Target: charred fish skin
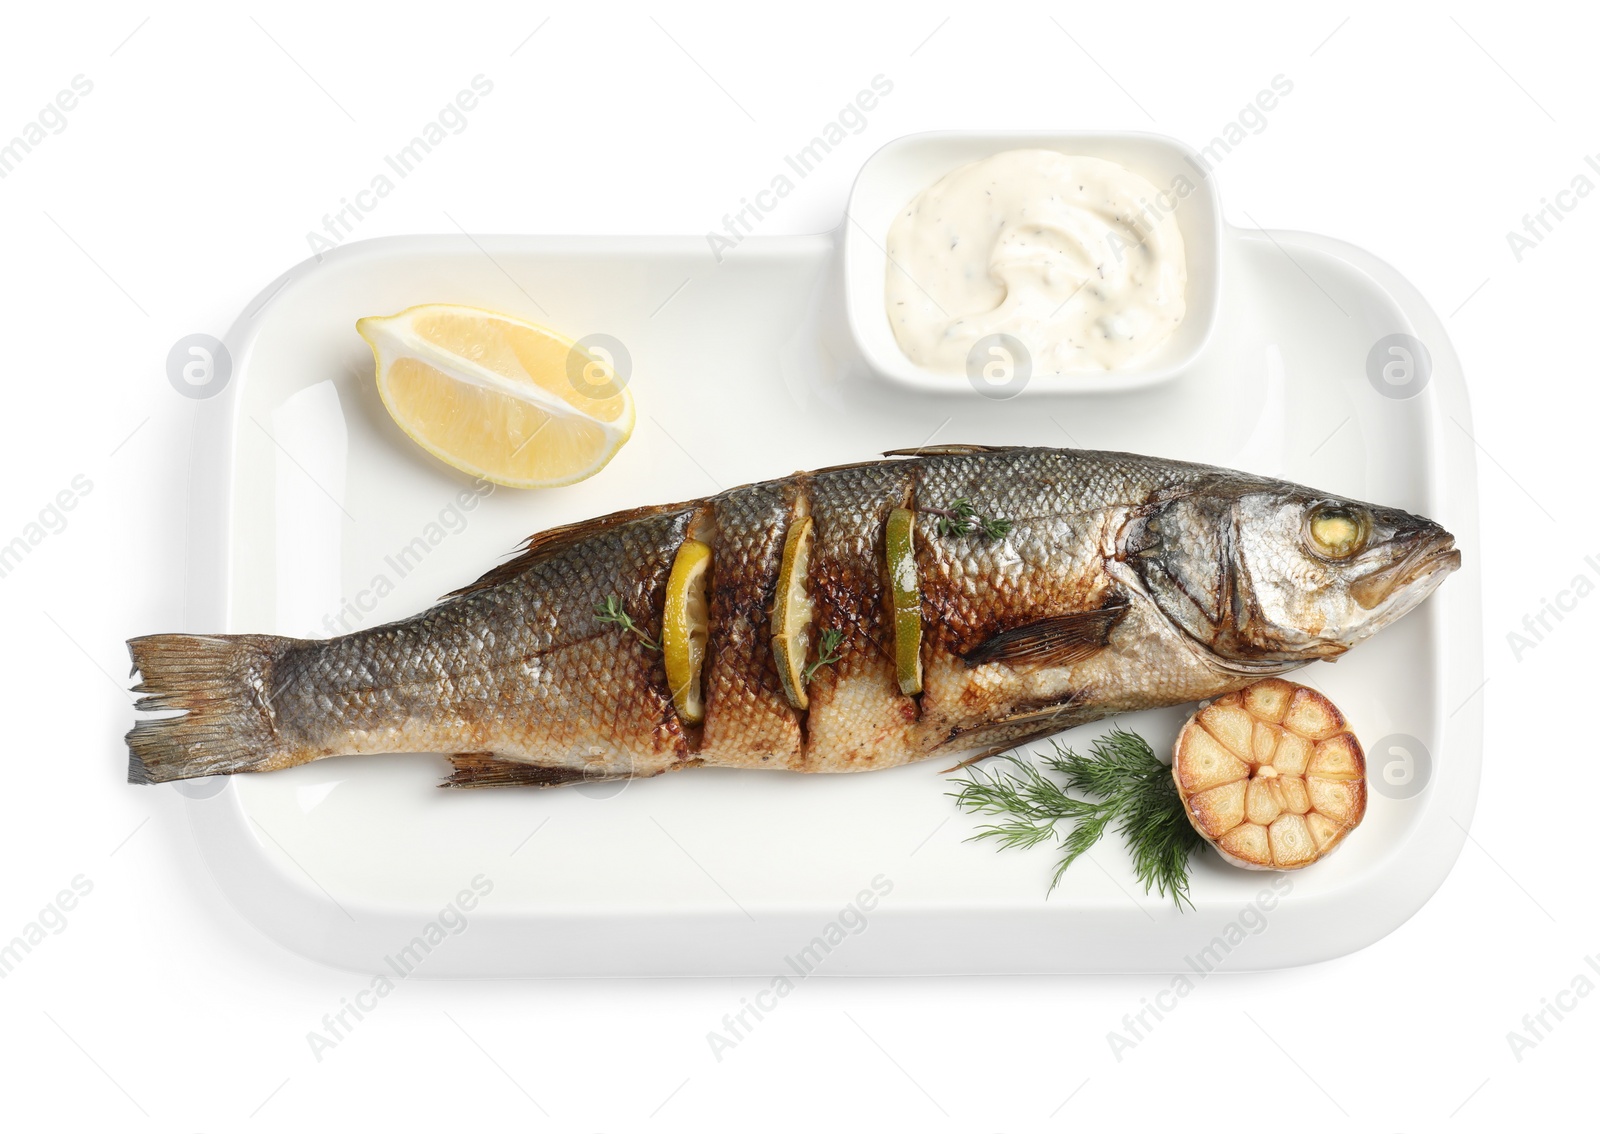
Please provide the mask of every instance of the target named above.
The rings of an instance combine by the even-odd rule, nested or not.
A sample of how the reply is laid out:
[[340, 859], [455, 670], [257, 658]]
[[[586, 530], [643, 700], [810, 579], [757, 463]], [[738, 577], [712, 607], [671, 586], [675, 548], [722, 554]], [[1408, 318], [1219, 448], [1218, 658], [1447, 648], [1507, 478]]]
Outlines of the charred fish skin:
[[[1064, 451], [1016, 450], [946, 457], [922, 467], [915, 492], [922, 507], [940, 507], [967, 498], [980, 513], [1010, 519], [1011, 530], [1000, 540], [928, 538], [919, 545], [919, 566], [933, 643], [915, 747], [945, 752], [1004, 745], [1122, 712], [1194, 700], [1225, 691], [1209, 661], [1185, 646], [1169, 621], [1147, 601], [1135, 579], [1117, 573], [1122, 535], [1129, 518], [1148, 506], [1154, 495], [1184, 493], [1215, 470], [1119, 454], [1102, 454], [1097, 461]], [[998, 662], [973, 666], [985, 645], [1043, 624], [1057, 633], [1079, 631], [1086, 640], [1044, 664]]]
[[797, 479], [732, 489], [708, 502], [716, 550], [711, 579], [710, 632], [704, 676], [706, 719], [696, 752], [703, 761], [721, 766], [797, 768], [805, 758], [802, 716], [788, 705], [774, 661], [769, 616], [775, 598], [786, 531], [806, 502]]
[[[657, 642], [666, 582], [676, 550], [688, 536], [693, 510], [680, 508], [639, 517], [553, 549], [505, 582], [468, 589], [459, 619], [467, 633], [489, 625], [496, 637], [475, 644], [483, 650], [481, 667], [492, 675], [475, 710], [483, 743], [464, 749], [437, 742], [408, 750], [489, 752], [583, 771], [591, 775], [652, 774], [687, 759], [687, 735], [673, 708], [659, 649], [599, 618], [596, 612], [612, 597]], [[475, 646], [469, 638], [434, 662], [425, 678], [445, 685], [459, 669], [476, 668], [465, 650]]]
[[[145, 709], [186, 709], [185, 716], [140, 721], [128, 735], [131, 780], [144, 782], [286, 767], [331, 755], [425, 750], [460, 754], [452, 782], [464, 786], [644, 775], [701, 764], [827, 772], [863, 771], [1022, 739], [1113, 713], [1198, 700], [1345, 650], [1416, 606], [1460, 560], [1448, 532], [1423, 518], [1229, 470], [1119, 453], [964, 446], [742, 486], [706, 500], [630, 511], [534, 536], [523, 553], [416, 617], [318, 643], [260, 635], [155, 635], [130, 641]], [[804, 514], [816, 524], [809, 587], [819, 626], [843, 632], [839, 660], [815, 673], [807, 712], [790, 709], [774, 668], [768, 622], [786, 530]], [[687, 727], [676, 717], [658, 645], [668, 575], [676, 552], [692, 536], [713, 544], [705, 724]], [[885, 572], [884, 520], [894, 507], [925, 510], [914, 547], [923, 609], [923, 693], [908, 698], [897, 684]], [[1001, 535], [941, 534], [933, 517], [961, 501], [1009, 525]], [[638, 632], [599, 614], [611, 602]]]
[[580, 540], [564, 541], [517, 570], [490, 575], [418, 616], [324, 641], [160, 635], [130, 641], [130, 653], [144, 681], [134, 689], [147, 694], [137, 708], [187, 708], [186, 717], [140, 721], [129, 735], [130, 777], [139, 782], [248, 770], [270, 770], [333, 755], [428, 751], [495, 754], [512, 759], [536, 755], [539, 763], [589, 776], [654, 774], [688, 758], [686, 738], [673, 710], [658, 650], [597, 617], [597, 608], [612, 597], [642, 625], [657, 625], [671, 557], [687, 532], [692, 510], [683, 507], [603, 526]]
[[821, 771], [863, 770], [907, 761], [904, 738], [908, 724], [917, 718], [916, 703], [900, 691], [896, 678], [884, 561], [884, 529], [890, 511], [912, 499], [915, 469], [909, 462], [851, 466], [818, 472], [804, 482], [816, 533], [811, 562], [810, 593], [815, 606], [817, 627], [842, 633], [838, 662], [819, 670], [811, 686], [803, 770]]

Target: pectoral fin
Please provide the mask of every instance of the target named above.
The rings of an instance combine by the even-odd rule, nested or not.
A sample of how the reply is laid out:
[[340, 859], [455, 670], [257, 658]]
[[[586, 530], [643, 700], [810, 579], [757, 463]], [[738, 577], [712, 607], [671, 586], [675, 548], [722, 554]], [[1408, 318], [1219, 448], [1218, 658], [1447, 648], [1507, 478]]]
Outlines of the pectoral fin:
[[1063, 666], [1084, 660], [1105, 646], [1113, 629], [1128, 608], [1127, 599], [1120, 599], [1115, 603], [1096, 610], [1073, 612], [1052, 616], [1006, 630], [986, 640], [965, 655], [964, 660], [969, 667], [998, 662], [1014, 665]]

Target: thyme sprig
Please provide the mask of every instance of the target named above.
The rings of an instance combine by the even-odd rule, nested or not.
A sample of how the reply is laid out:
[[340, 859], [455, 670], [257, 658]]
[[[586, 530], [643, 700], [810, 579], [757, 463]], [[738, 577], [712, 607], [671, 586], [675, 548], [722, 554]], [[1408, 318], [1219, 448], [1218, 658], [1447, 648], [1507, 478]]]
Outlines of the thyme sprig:
[[[1027, 848], [1056, 838], [1062, 853], [1049, 888], [1052, 892], [1067, 869], [1113, 826], [1122, 837], [1133, 859], [1135, 874], [1146, 890], [1170, 897], [1180, 909], [1189, 903], [1189, 862], [1204, 842], [1189, 822], [1167, 766], [1157, 759], [1147, 742], [1135, 733], [1117, 728], [1092, 742], [1087, 757], [1055, 741], [1040, 766], [1012, 754], [1003, 766], [987, 772], [975, 769], [950, 793], [962, 809], [1002, 818], [980, 828], [970, 839], [998, 841], [1002, 848]], [[1044, 768], [1065, 778], [1064, 787], [1046, 773]], [[1058, 824], [1070, 824], [1063, 834]]]
[[936, 517], [936, 529], [939, 535], [949, 537], [976, 535], [985, 540], [1001, 539], [1010, 532], [1014, 521], [987, 517], [978, 513], [968, 498], [957, 497], [948, 508], [918, 507], [918, 512]]
[[647, 649], [659, 652], [660, 647], [633, 619], [623, 607], [618, 597], [614, 594], [607, 596], [603, 602], [595, 604], [596, 619], [603, 623], [613, 623], [638, 636]]
[[803, 683], [809, 685], [821, 668], [835, 664], [843, 656], [840, 649], [843, 639], [843, 632], [835, 628], [827, 628], [820, 633], [817, 658], [806, 667], [803, 673]]

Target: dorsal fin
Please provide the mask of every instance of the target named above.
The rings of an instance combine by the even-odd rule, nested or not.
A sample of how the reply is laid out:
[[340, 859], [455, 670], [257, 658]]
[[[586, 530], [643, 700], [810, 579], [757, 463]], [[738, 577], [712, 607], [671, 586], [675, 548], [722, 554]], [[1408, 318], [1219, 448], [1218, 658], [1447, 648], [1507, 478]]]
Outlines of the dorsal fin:
[[445, 598], [462, 596], [493, 587], [514, 578], [537, 561], [571, 546], [577, 542], [635, 520], [686, 509], [692, 504], [678, 504], [644, 506], [548, 529], [530, 536], [519, 548], [515, 556], [495, 566], [475, 581], [447, 594]]
[[883, 457], [906, 457], [960, 455], [969, 455], [981, 453], [1006, 451], [1017, 448], [1017, 446], [1000, 446], [958, 443], [927, 445], [911, 448], [888, 450], [883, 453]]

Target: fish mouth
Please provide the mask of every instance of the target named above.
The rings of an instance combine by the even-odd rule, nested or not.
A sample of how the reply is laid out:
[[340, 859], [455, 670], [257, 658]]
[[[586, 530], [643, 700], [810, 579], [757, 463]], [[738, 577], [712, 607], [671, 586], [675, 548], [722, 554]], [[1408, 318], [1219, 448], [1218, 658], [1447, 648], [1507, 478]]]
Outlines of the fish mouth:
[[1404, 554], [1393, 563], [1359, 578], [1350, 585], [1349, 593], [1363, 609], [1372, 610], [1400, 595], [1408, 595], [1407, 611], [1435, 589], [1444, 576], [1461, 566], [1461, 554], [1455, 545], [1454, 537], [1441, 529], [1414, 536]]

